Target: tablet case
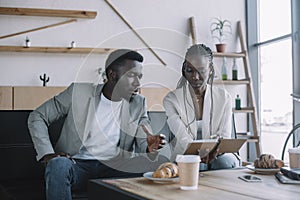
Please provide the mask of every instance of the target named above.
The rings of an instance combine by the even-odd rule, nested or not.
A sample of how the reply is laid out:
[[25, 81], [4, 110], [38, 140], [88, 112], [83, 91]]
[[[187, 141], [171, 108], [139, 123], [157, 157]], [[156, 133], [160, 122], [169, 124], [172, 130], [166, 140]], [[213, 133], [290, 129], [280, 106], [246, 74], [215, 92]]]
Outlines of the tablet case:
[[200, 155], [200, 157], [204, 157], [205, 156], [217, 145], [218, 141], [217, 139], [208, 139], [206, 140], [195, 140], [188, 144], [186, 151], [183, 153], [185, 154]]
[[235, 153], [239, 151], [239, 150], [246, 141], [246, 139], [207, 139], [205, 140], [195, 140], [188, 144], [187, 148], [184, 154], [189, 154], [200, 155], [200, 157], [205, 157], [208, 153], [217, 148], [219, 148], [219, 153]]
[[219, 149], [219, 153], [235, 153], [239, 151], [239, 150], [246, 141], [248, 139], [221, 139], [221, 141], [218, 147]]

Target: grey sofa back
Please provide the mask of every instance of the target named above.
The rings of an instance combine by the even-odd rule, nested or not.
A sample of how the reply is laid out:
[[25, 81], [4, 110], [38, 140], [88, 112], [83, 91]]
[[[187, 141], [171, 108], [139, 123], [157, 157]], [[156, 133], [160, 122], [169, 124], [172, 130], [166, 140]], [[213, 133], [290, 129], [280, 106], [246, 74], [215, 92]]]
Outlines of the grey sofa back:
[[[36, 161], [36, 154], [29, 132], [27, 124], [28, 116], [31, 110], [26, 111], [0, 111], [0, 156], [2, 160], [0, 167], [0, 184], [7, 190], [15, 196], [23, 198], [29, 197], [32, 199], [42, 199], [44, 195], [44, 181], [43, 177], [44, 171], [44, 164]], [[154, 133], [162, 133], [166, 135], [167, 142], [171, 141], [173, 137], [166, 122], [167, 118], [164, 111], [149, 111], [148, 113], [152, 128]], [[49, 128], [50, 138], [52, 143], [55, 144], [59, 136], [64, 120], [62, 119], [52, 124]], [[168, 145], [163, 151], [166, 156], [169, 156], [170, 152], [170, 148]]]
[[175, 137], [174, 136], [170, 130], [168, 125], [167, 122], [167, 117], [165, 111], [148, 111], [148, 117], [149, 117], [152, 129], [155, 134], [160, 133], [166, 135], [166, 138], [168, 142], [173, 141], [171, 140]]

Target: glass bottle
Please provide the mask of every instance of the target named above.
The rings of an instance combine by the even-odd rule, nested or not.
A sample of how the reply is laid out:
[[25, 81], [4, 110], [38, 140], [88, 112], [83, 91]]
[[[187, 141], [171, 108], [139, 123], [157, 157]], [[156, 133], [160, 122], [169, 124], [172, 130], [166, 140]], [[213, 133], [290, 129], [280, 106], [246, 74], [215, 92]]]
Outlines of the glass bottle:
[[226, 61], [226, 57], [223, 57], [222, 71], [221, 72], [222, 76], [222, 80], [227, 80], [227, 70]]
[[238, 80], [238, 69], [236, 63], [236, 58], [233, 59], [232, 72], [232, 80]]
[[237, 110], [241, 110], [241, 100], [238, 94], [237, 95], [235, 99], [235, 109]]

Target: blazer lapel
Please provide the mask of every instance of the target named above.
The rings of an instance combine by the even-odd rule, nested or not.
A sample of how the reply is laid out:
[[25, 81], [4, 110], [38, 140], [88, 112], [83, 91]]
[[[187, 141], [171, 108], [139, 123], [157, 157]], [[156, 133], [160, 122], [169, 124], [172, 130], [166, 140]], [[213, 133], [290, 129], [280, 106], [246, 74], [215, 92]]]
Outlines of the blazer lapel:
[[203, 139], [210, 138], [210, 131], [212, 131], [209, 126], [210, 122], [210, 117], [211, 113], [210, 112], [212, 100], [211, 102], [211, 89], [210, 85], [207, 85], [207, 87], [204, 99], [203, 114], [203, 118], [202, 135]]
[[127, 101], [124, 101], [122, 105], [121, 112], [121, 124], [120, 122], [121, 127], [119, 128], [121, 128], [120, 133], [120, 146], [123, 150], [123, 148], [125, 144], [126, 134], [128, 130], [127, 129], [128, 127], [127, 126], [129, 123], [129, 118], [130, 116], [128, 111], [129, 109], [129, 105]]
[[85, 141], [90, 131], [91, 123], [92, 125], [92, 120], [94, 119], [93, 115], [95, 115], [95, 111], [94, 104], [92, 99], [94, 98], [90, 97], [89, 100], [89, 106], [87, 112], [86, 121], [82, 137], [81, 137], [83, 142], [84, 141]]
[[83, 135], [82, 138], [84, 142], [89, 133], [95, 119], [96, 112], [99, 104], [100, 102], [103, 85], [98, 85], [95, 89], [93, 94], [89, 99], [89, 103], [86, 120], [86, 125], [84, 129]]
[[133, 110], [131, 110], [132, 107], [128, 101], [124, 100], [123, 101], [123, 102], [121, 110], [121, 122], [120, 141], [120, 146], [123, 150], [126, 145], [130, 145], [132, 144], [127, 144], [127, 142], [130, 142], [135, 136], [139, 120], [134, 118], [134, 115]]
[[186, 89], [187, 93], [186, 91], [187, 96], [185, 101], [187, 101], [186, 105], [187, 115], [187, 119], [186, 125], [191, 124], [189, 125], [191, 128], [191, 135], [192, 133], [195, 139], [197, 136], [197, 125], [195, 115], [195, 109], [191, 94], [187, 84]]

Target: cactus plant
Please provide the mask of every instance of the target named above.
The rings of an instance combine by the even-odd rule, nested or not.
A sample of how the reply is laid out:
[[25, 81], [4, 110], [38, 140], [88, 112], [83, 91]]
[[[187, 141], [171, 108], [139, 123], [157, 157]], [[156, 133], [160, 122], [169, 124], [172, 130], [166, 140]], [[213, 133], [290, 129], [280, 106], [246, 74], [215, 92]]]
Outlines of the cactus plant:
[[49, 76], [48, 78], [44, 72], [43, 77], [40, 75], [40, 80], [43, 81], [43, 86], [46, 86], [46, 83], [49, 82], [50, 78]]

